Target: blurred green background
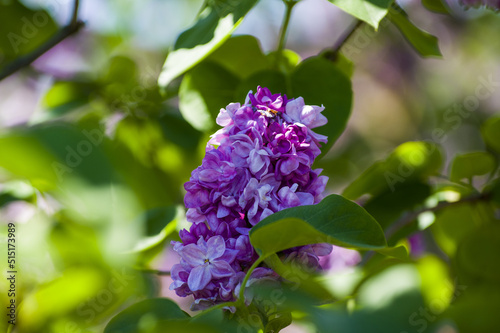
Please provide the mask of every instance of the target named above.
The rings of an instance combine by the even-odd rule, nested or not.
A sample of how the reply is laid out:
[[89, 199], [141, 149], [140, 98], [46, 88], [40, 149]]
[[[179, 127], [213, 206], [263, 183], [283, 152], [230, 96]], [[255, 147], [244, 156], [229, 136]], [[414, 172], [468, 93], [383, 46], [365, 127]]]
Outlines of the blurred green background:
[[[156, 83], [167, 54], [180, 32], [191, 26], [203, 2], [198, 0], [81, 0], [79, 17], [86, 26], [41, 56], [32, 65], [0, 81], [0, 242], [6, 249], [7, 223], [16, 223], [17, 287], [18, 317], [14, 332], [101, 332], [112, 315], [143, 299], [159, 296], [172, 297], [188, 312], [190, 300], [177, 298], [168, 288], [171, 278], [155, 274], [154, 270], [168, 271], [176, 259], [168, 245], [187, 224], [183, 204], [183, 184], [201, 162], [208, 137], [216, 130], [215, 117], [229, 102], [243, 102], [246, 93], [259, 83], [258, 69], [265, 69], [277, 45], [284, 6], [280, 0], [259, 1], [235, 32], [231, 40], [212, 56], [211, 62], [201, 64], [171, 83], [163, 94]], [[385, 229], [390, 245], [402, 244], [411, 251], [408, 262], [364, 254], [359, 265], [347, 264], [328, 272], [322, 283], [341, 301], [322, 310], [312, 322], [297, 312], [294, 324], [282, 332], [314, 332], [314, 325], [333, 325], [332, 332], [499, 332], [497, 315], [500, 292], [498, 203], [475, 201], [412, 217], [410, 212], [431, 207], [439, 201], [452, 202], [478, 193], [498, 174], [500, 89], [499, 15], [487, 10], [465, 10], [450, 0], [450, 16], [425, 11], [420, 1], [399, 1], [418, 26], [438, 37], [443, 59], [419, 57], [392, 24], [383, 23], [377, 33], [366, 24], [355, 32], [341, 51], [355, 65], [352, 77], [353, 109], [346, 129], [330, 151], [315, 164], [330, 178], [327, 193], [340, 193], [364, 205]], [[0, 69], [36, 48], [69, 21], [73, 2], [68, 0], [1, 0], [0, 5]], [[333, 46], [354, 19], [325, 0], [301, 0], [292, 15], [287, 44], [290, 66]], [[482, 151], [486, 156], [473, 156], [471, 164], [487, 165], [469, 182], [459, 175], [448, 178], [455, 155]], [[400, 162], [413, 170], [393, 191], [388, 189], [384, 171], [397, 169]], [[359, 178], [363, 172], [380, 159], [386, 164], [371, 177]], [[0, 279], [2, 309], [6, 309], [8, 280]], [[425, 159], [416, 162], [406, 157], [423, 150]], [[409, 220], [403, 229], [394, 228], [394, 221]], [[3, 314], [0, 330], [8, 330]], [[428, 141], [426, 145], [406, 141]], [[0, 260], [4, 271], [6, 256]]]

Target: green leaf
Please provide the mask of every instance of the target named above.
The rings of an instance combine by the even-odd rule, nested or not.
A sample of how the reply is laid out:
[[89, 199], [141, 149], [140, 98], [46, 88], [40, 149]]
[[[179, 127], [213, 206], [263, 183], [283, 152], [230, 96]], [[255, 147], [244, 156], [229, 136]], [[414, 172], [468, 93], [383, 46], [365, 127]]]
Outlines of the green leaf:
[[193, 151], [198, 147], [201, 136], [201, 132], [195, 129], [178, 113], [170, 112], [166, 112], [157, 120], [161, 128], [162, 132], [166, 139], [183, 148], [191, 153]]
[[96, 87], [95, 85], [89, 82], [67, 81], [58, 81], [52, 86], [44, 97], [43, 102], [43, 106], [49, 109], [49, 114], [45, 115], [42, 119], [36, 119], [44, 121], [59, 116], [63, 115], [75, 109], [88, 103], [89, 101], [89, 97]]
[[498, 283], [492, 284], [487, 284], [471, 285], [459, 282], [459, 284], [455, 289], [454, 294], [456, 301], [447, 310], [443, 315], [452, 320], [456, 323], [458, 332], [464, 333], [487, 332], [495, 332], [498, 327], [498, 299], [500, 299], [500, 287]]
[[408, 261], [409, 259], [409, 255], [407, 250], [404, 245], [403, 247], [402, 245], [400, 246], [390, 247], [376, 250], [376, 253], [377, 252], [385, 256], [396, 258], [403, 261]]
[[500, 117], [492, 117], [486, 121], [481, 130], [482, 135], [484, 139], [485, 143], [498, 153], [500, 153]]
[[466, 235], [463, 241], [458, 247], [456, 255], [457, 264], [459, 272], [473, 277], [477, 279], [482, 279], [487, 281], [496, 283], [500, 282], [500, 267], [498, 263], [500, 260], [500, 226], [496, 225], [489, 225], [484, 227], [477, 229]]
[[[300, 55], [293, 51], [288, 49], [284, 49], [281, 53], [281, 56], [279, 62], [279, 69], [282, 73], [291, 74], [295, 69], [299, 63], [300, 63], [301, 59]], [[266, 55], [270, 64], [275, 64], [277, 60], [277, 51], [273, 51]]]
[[264, 332], [267, 333], [272, 333], [281, 331], [284, 328], [292, 324], [292, 316], [290, 312], [286, 312], [284, 313], [279, 313], [275, 315], [272, 319], [270, 319], [265, 328]]
[[431, 193], [431, 189], [429, 185], [421, 182], [405, 182], [392, 191], [388, 189], [384, 192], [372, 198], [365, 204], [363, 206], [381, 225], [384, 229], [390, 225], [406, 211], [412, 210], [425, 201]]
[[274, 271], [291, 284], [294, 289], [298, 289], [299, 291], [312, 297], [322, 304], [334, 302], [335, 298], [326, 287], [319, 282], [313, 272], [309, 271], [304, 267], [294, 263], [283, 263], [276, 254], [271, 254], [265, 261], [266, 265], [270, 267]]
[[[75, 313], [75, 309], [85, 309], [88, 305], [88, 301], [98, 293], [106, 289], [108, 281], [103, 271], [89, 266], [73, 266], [66, 269], [58, 276], [51, 281], [37, 286], [23, 297], [23, 306], [19, 308], [17, 316], [19, 321], [23, 322], [23, 330], [30, 332], [41, 332], [45, 330], [39, 329], [49, 323], [55, 318], [67, 316]], [[103, 306], [100, 313], [94, 313], [94, 317], [106, 310]], [[114, 294], [114, 300], [116, 301], [118, 295]]]
[[10, 1], [0, 1], [0, 22], [2, 22], [2, 34], [0, 34], [0, 69], [9, 61], [28, 53], [36, 49], [50, 38], [57, 30], [57, 25], [47, 11], [41, 10], [32, 10], [16, 0]]
[[417, 142], [406, 142], [396, 148], [389, 156], [386, 160], [377, 162], [370, 167], [343, 191], [343, 195], [352, 200], [356, 199], [366, 193], [372, 194], [374, 196], [389, 190], [394, 191], [406, 182], [410, 182], [419, 180], [422, 181], [427, 177], [436, 173], [440, 168], [443, 161], [443, 157], [438, 146], [432, 143], [415, 141]]
[[0, 151], [0, 167], [19, 177], [29, 180], [33, 186], [42, 191], [56, 188], [57, 179], [57, 175], [54, 171], [53, 166], [54, 161], [57, 161], [56, 157], [44, 147], [34, 135], [30, 135], [26, 133], [11, 133], [10, 135], [0, 136], [0, 144], [2, 148]]
[[490, 154], [486, 152], [474, 152], [461, 155], [457, 155], [454, 159], [452, 163], [450, 175], [450, 179], [453, 181], [459, 181], [465, 178], [466, 179], [472, 178], [474, 176], [478, 176], [483, 175], [489, 173], [494, 170], [496, 166], [496, 162], [494, 157]]
[[498, 206], [500, 206], [500, 178], [496, 178], [485, 187], [484, 192], [487, 193], [491, 193], [491, 198], [493, 203], [494, 203]]
[[387, 15], [388, 10], [390, 6], [393, 2], [393, 0], [328, 0], [332, 3], [340, 8], [346, 12], [378, 29], [379, 24], [382, 19]]
[[377, 221], [372, 217], [360, 206], [338, 195], [330, 195], [316, 205], [310, 205], [291, 208], [280, 211], [266, 218], [253, 227], [250, 233], [250, 242], [262, 256], [267, 256], [292, 247], [325, 242], [349, 248], [374, 249], [386, 247], [385, 237]]
[[270, 63], [266, 56], [262, 52], [259, 42], [255, 37], [248, 35], [239, 35], [230, 38], [221, 46], [205, 59], [214, 62], [222, 66], [233, 74], [242, 79], [249, 77], [253, 73], [270, 68]]
[[321, 56], [330, 61], [337, 66], [337, 67], [343, 74], [349, 78], [352, 78], [354, 71], [354, 63], [341, 53], [330, 50], [327, 50], [321, 54]]
[[220, 110], [233, 101], [235, 90], [239, 83], [239, 79], [230, 72], [218, 64], [209, 62], [203, 62], [194, 68], [185, 75], [182, 81], [179, 92], [179, 107], [184, 119], [196, 129], [202, 131], [207, 131], [211, 129], [215, 126], [215, 120]]
[[289, 97], [297, 97], [302, 96], [306, 104], [311, 105], [325, 105], [325, 110], [321, 113], [328, 118], [328, 124], [313, 130], [316, 132], [328, 136], [328, 143], [321, 148], [322, 152], [322, 156], [326, 153], [342, 133], [345, 128], [350, 115], [352, 103], [352, 90], [351, 83], [348, 77], [341, 72], [333, 63], [321, 57], [311, 57], [300, 64], [292, 74], [291, 81], [293, 96]]
[[449, 14], [449, 10], [448, 9], [445, 1], [443, 0], [422, 0], [422, 3], [424, 7], [431, 11], [442, 14]]
[[132, 251], [141, 253], [141, 257], [139, 261], [143, 264], [149, 261], [163, 250], [166, 242], [169, 235], [176, 231], [177, 221], [179, 217], [179, 211], [176, 206], [170, 206], [166, 207], [159, 207], [145, 211], [143, 218], [138, 221], [145, 226], [145, 236], [140, 239]]
[[266, 70], [255, 73], [243, 81], [238, 87], [235, 94], [235, 101], [245, 102], [244, 101], [247, 95], [251, 89], [255, 93], [258, 85], [269, 88], [272, 93], [287, 93], [286, 84], [286, 78], [284, 74], [278, 71], [274, 70]]
[[436, 220], [430, 227], [436, 242], [444, 252], [450, 256], [453, 256], [456, 252], [457, 248], [464, 238], [480, 226], [489, 223], [491, 218], [488, 216], [478, 216], [478, 213], [482, 210], [487, 209], [487, 204], [479, 202], [475, 204], [464, 204], [453, 207], [446, 208], [436, 214]]
[[434, 36], [416, 27], [409, 19], [406, 13], [401, 8], [395, 9], [391, 8], [389, 12], [389, 19], [393, 22], [413, 48], [423, 57], [442, 57], [442, 55], [438, 43], [438, 39]]
[[73, 175], [77, 175], [93, 184], [107, 184], [117, 180], [116, 176], [109, 160], [103, 148], [106, 144], [106, 137], [103, 129], [98, 123], [93, 127], [80, 128], [64, 123], [51, 123], [51, 124], [34, 127], [29, 131], [42, 143], [46, 146], [48, 150], [54, 153], [63, 164], [57, 164], [52, 163], [52, 169], [61, 183], [69, 174]]
[[189, 315], [180, 309], [178, 305], [172, 300], [165, 298], [155, 298], [142, 301], [129, 307], [115, 316], [104, 329], [104, 333], [137, 333], [145, 331], [141, 329], [141, 322], [144, 326], [147, 321], [149, 321], [153, 327], [157, 321], [171, 319], [185, 319], [189, 318]]
[[223, 1], [211, 1], [194, 26], [185, 31], [178, 37], [173, 50], [168, 55], [158, 81], [160, 87], [164, 90], [172, 80], [176, 78], [197, 64], [218, 48], [228, 39], [250, 9], [255, 5], [258, 0], [245, 0], [236, 2], [227, 0]]

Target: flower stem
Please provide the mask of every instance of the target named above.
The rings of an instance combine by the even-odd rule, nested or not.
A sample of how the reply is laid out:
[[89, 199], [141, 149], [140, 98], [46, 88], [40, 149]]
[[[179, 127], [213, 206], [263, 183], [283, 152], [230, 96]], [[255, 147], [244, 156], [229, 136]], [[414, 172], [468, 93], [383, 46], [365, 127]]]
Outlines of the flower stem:
[[284, 2], [286, 6], [286, 10], [282, 26], [281, 25], [280, 37], [276, 55], [276, 67], [279, 67], [278, 66], [281, 61], [282, 53], [285, 46], [287, 32], [291, 16], [292, 10], [294, 6], [298, 1], [296, 0], [284, 0]]
[[239, 295], [237, 302], [237, 303], [241, 305], [244, 304], [244, 294], [246, 286], [247, 283], [252, 273], [258, 265], [262, 262], [263, 262], [266, 257], [264, 256], [260, 256], [249, 269], [246, 274], [244, 279], [241, 285]]

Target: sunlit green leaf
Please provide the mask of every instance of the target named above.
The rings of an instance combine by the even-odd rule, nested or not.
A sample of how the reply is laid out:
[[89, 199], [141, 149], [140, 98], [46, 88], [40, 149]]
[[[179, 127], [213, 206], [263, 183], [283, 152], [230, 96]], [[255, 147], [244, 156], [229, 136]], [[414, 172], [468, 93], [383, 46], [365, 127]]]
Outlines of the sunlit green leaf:
[[406, 13], [399, 8], [395, 9], [391, 8], [389, 12], [389, 18], [396, 26], [411, 45], [422, 57], [442, 57], [441, 52], [439, 48], [438, 41], [436, 37], [416, 27], [409, 19]]
[[50, 115], [46, 118], [42, 120], [52, 117], [55, 117], [63, 115], [89, 102], [89, 94], [95, 89], [94, 85], [88, 82], [68, 81], [57, 81], [51, 88], [44, 97], [43, 103], [45, 107], [49, 109]]
[[390, 247], [376, 250], [376, 252], [377, 252], [385, 256], [396, 258], [403, 261], [408, 261], [409, 257], [408, 256], [408, 250], [404, 247], [406, 246], [398, 246], [394, 247]]
[[475, 152], [461, 155], [457, 155], [454, 159], [452, 163], [450, 175], [450, 179], [453, 181], [459, 181], [465, 178], [466, 179], [472, 178], [474, 176], [478, 176], [483, 175], [489, 173], [494, 170], [496, 166], [496, 162], [494, 157], [490, 154], [486, 152]]
[[488, 207], [482, 207], [487, 204], [481, 202], [474, 204], [465, 204], [447, 208], [442, 210], [436, 214], [436, 219], [431, 228], [434, 238], [443, 251], [449, 255], [454, 255], [458, 246], [463, 240], [468, 235], [474, 230], [480, 226], [487, 223], [492, 219], [487, 213], [485, 217], [479, 214], [479, 212]]
[[33, 135], [28, 135], [24, 134], [11, 134], [0, 137], [0, 144], [2, 148], [0, 151], [0, 166], [15, 175], [21, 177], [30, 181], [34, 187], [43, 190], [51, 189], [55, 188], [58, 180], [53, 168], [53, 163], [57, 160], [54, 155], [49, 152]]
[[379, 24], [382, 19], [387, 15], [388, 9], [393, 2], [393, 0], [328, 0], [346, 12], [378, 29]]
[[[281, 53], [278, 66], [281, 72], [289, 74], [294, 70], [299, 63], [300, 63], [301, 59], [300, 55], [293, 51], [288, 49], [284, 49]], [[275, 65], [278, 60], [277, 57], [277, 51], [273, 51], [266, 55], [271, 65]]]
[[422, 293], [425, 299], [428, 304], [439, 298], [447, 306], [451, 300], [453, 295], [452, 280], [450, 277], [450, 269], [446, 262], [434, 255], [430, 254], [418, 259], [416, 266], [420, 274], [420, 278], [422, 282]]
[[173, 49], [168, 55], [158, 82], [163, 89], [174, 79], [197, 64], [225, 42], [240, 23], [246, 14], [255, 4], [258, 0], [246, 0], [237, 2], [231, 1], [210, 1], [197, 22], [190, 28], [182, 33], [178, 38]]
[[[25, 332], [35, 332], [40, 331], [46, 325], [48, 321], [71, 314], [79, 307], [84, 311], [88, 305], [87, 301], [105, 287], [105, 278], [101, 271], [91, 268], [87, 268], [83, 267], [79, 268], [74, 267], [66, 269], [60, 277], [44, 285], [39, 286], [28, 294], [24, 296], [23, 305], [19, 310], [17, 323], [19, 328]], [[87, 313], [81, 310], [87, 319]], [[96, 312], [92, 312], [94, 318]]]
[[338, 195], [330, 195], [316, 205], [294, 207], [280, 211], [266, 218], [253, 227], [250, 233], [250, 240], [252, 244], [261, 255], [266, 256], [292, 247], [325, 242], [346, 247], [368, 249], [378, 249], [386, 246], [385, 238], [379, 224], [362, 207]]

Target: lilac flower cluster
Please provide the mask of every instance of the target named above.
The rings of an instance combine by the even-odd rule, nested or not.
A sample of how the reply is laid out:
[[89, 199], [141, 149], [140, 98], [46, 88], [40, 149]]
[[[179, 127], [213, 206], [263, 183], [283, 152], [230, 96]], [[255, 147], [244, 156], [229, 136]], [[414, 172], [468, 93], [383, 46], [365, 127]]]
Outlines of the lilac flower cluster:
[[[180, 296], [194, 295], [193, 309], [201, 309], [219, 302], [234, 300], [234, 291], [238, 290], [247, 270], [258, 257], [250, 243], [248, 235], [250, 228], [269, 215], [286, 208], [317, 203], [321, 200], [328, 178], [320, 175], [321, 169], [312, 170], [313, 161], [320, 153], [320, 144], [328, 142], [326, 137], [311, 130], [327, 123], [327, 119], [321, 114], [325, 107], [305, 105], [303, 98], [288, 100], [286, 95], [273, 94], [266, 88], [258, 87], [256, 94], [249, 93], [244, 105], [233, 103], [221, 110], [217, 118], [217, 124], [224, 127], [211, 136], [201, 167], [193, 171], [189, 182], [184, 185], [187, 192], [184, 201], [187, 208], [187, 220], [192, 223], [189, 230], [181, 230], [180, 235], [182, 242], [174, 242], [174, 249], [181, 257], [180, 263], [173, 266], [172, 271], [173, 282], [170, 287]], [[319, 244], [287, 250], [286, 255], [306, 265], [319, 268], [319, 257], [331, 253], [331, 245]], [[258, 279], [277, 279], [277, 275], [269, 268], [260, 267], [253, 272], [249, 283]]]
[[475, 8], [479, 7], [484, 6], [496, 11], [500, 11], [500, 0], [460, 0], [461, 4], [466, 7], [475, 7]]

